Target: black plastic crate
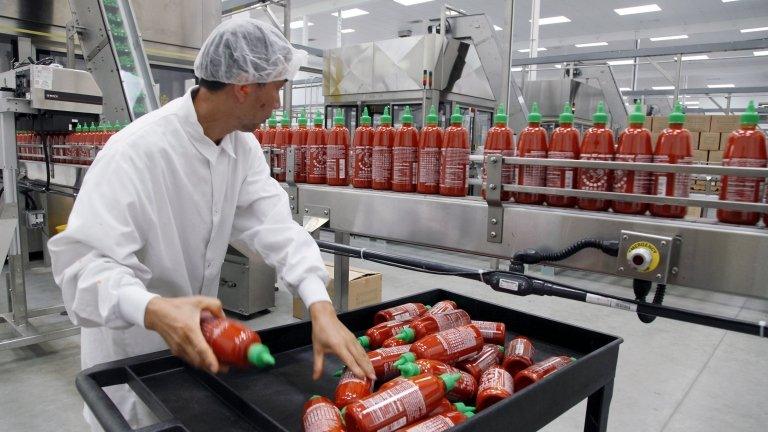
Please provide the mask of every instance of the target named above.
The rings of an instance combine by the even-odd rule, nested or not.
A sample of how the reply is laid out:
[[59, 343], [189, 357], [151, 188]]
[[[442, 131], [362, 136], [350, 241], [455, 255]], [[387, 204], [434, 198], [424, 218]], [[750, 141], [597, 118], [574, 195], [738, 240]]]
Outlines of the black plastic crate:
[[[260, 336], [276, 357], [276, 366], [266, 370], [231, 371], [227, 374], [215, 376], [189, 367], [165, 351], [102, 364], [81, 372], [76, 379], [77, 389], [107, 432], [132, 430], [103, 390], [107, 386], [127, 383], [161, 421], [141, 431], [301, 431], [302, 406], [314, 393], [332, 397], [337, 381], [332, 375], [342, 364], [334, 357], [326, 356], [323, 379], [312, 381], [311, 322], [302, 322], [259, 331]], [[378, 310], [408, 302], [435, 303], [441, 300], [453, 300], [476, 320], [505, 322], [508, 341], [519, 334], [530, 338], [536, 349], [535, 361], [556, 355], [567, 355], [577, 358], [576, 362], [480, 413], [452, 430], [461, 431], [536, 431], [588, 397], [584, 431], [604, 431], [606, 426], [621, 338], [521, 312], [440, 289], [430, 291], [341, 314], [339, 318], [355, 333], [360, 334], [373, 325], [373, 316]]]

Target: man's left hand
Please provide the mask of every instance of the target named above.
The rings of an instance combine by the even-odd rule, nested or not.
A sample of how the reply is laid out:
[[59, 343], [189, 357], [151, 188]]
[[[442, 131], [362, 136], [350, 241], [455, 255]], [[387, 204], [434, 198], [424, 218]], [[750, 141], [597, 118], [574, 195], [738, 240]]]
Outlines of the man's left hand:
[[312, 335], [314, 355], [313, 379], [318, 380], [322, 375], [324, 356], [327, 352], [334, 354], [357, 376], [362, 378], [367, 376], [372, 379], [376, 378], [373, 367], [365, 351], [356, 338], [337, 318], [333, 305], [326, 301], [312, 303], [309, 309], [312, 323]]

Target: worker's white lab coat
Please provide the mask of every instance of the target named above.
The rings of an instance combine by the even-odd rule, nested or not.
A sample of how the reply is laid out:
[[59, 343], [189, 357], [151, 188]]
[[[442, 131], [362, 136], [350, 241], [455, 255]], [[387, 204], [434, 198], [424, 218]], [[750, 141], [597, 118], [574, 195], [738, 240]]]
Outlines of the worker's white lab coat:
[[[270, 175], [261, 148], [251, 133], [235, 132], [226, 136], [218, 146], [204, 135], [192, 102], [192, 91], [137, 120], [112, 137], [89, 169], [68, 221], [67, 229], [49, 241], [54, 279], [62, 290], [65, 305], [72, 321], [82, 326], [81, 341], [82, 367], [87, 368], [97, 364], [168, 348], [160, 336], [144, 328], [144, 313], [148, 301], [155, 296], [174, 297], [196, 295], [217, 296], [221, 266], [230, 240], [238, 240], [262, 255], [267, 263], [277, 268], [280, 277], [294, 294], [298, 294], [306, 305], [329, 299], [325, 286], [328, 278], [318, 247], [308, 233], [292, 220], [286, 193]], [[114, 398], [132, 423], [143, 418], [135, 402], [123, 392]]]

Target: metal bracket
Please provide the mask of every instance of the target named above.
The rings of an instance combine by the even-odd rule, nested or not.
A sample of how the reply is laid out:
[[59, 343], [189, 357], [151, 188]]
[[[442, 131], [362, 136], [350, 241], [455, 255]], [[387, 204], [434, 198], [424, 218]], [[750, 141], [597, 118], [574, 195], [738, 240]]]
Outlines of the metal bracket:
[[678, 264], [680, 251], [682, 244], [682, 238], [678, 236], [662, 236], [622, 230], [620, 239], [619, 252], [617, 258], [617, 274], [631, 278], [666, 284], [670, 281], [675, 281], [679, 272]]
[[486, 155], [484, 165], [486, 172], [487, 184], [485, 189], [486, 193], [486, 201], [488, 205], [487, 230], [487, 241], [494, 243], [501, 243], [503, 230], [503, 220], [504, 210], [501, 201], [501, 194], [503, 189], [502, 176], [503, 158], [501, 154]]
[[298, 201], [298, 188], [295, 181], [296, 153], [296, 147], [292, 145], [286, 149], [286, 181], [289, 187], [289, 203], [292, 215], [299, 214]]
[[95, 57], [99, 54], [101, 50], [109, 44], [109, 38], [105, 36], [91, 51], [89, 51], [85, 57], [86, 62], [88, 63], [92, 62]]
[[318, 206], [312, 205], [304, 206], [303, 226], [309, 233], [313, 233], [329, 222], [331, 213], [329, 207]]

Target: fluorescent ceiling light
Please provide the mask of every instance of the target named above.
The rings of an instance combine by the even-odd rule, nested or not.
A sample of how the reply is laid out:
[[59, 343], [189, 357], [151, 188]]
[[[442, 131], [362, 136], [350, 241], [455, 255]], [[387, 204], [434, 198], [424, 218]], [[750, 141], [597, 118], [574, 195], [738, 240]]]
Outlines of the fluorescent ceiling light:
[[[290, 24], [290, 28], [292, 29], [296, 29], [303, 28], [304, 24], [303, 25], [303, 20], [298, 20], [300, 21], [292, 21]], [[308, 21], [308, 26], [313, 26], [314, 24], [315, 23], [309, 22]]]
[[495, 25], [493, 25], [493, 27], [495, 31], [499, 31], [503, 30], [502, 27]]
[[[341, 15], [342, 19], [345, 19], [359, 16], [369, 14], [369, 12], [358, 8], [350, 8], [352, 9], [343, 10], [341, 11]], [[331, 14], [334, 15], [332, 16], [338, 17], [338, 12], [335, 12]]]
[[341, 32], [342, 33], [344, 34], [349, 33], [355, 32], [355, 29], [351, 29], [351, 28], [349, 29], [342, 29]]
[[606, 42], [592, 42], [594, 43], [589, 43], [575, 44], [575, 47], [581, 48], [585, 47], [604, 46], [608, 45], [608, 43]]
[[655, 90], [672, 90], [676, 87], [672, 86], [653, 86], [652, 89]]
[[755, 56], [768, 56], [768, 50], [764, 50], [760, 51], [754, 51], [753, 54]]
[[425, 3], [434, 0], [393, 0], [396, 2], [400, 4], [405, 6], [409, 6], [422, 3]]
[[631, 88], [626, 87], [623, 87], [619, 88], [619, 91], [623, 92], [626, 91], [631, 91]]
[[687, 39], [689, 35], [673, 35], [671, 36], [655, 37], [651, 37], [650, 40], [653, 41], [664, 41], [668, 40]]
[[[539, 25], [545, 25], [572, 22], [570, 21], [572, 20], [565, 16], [553, 16], [555, 17], [550, 17], [540, 18], [539, 21]], [[533, 20], [529, 20], [530, 23]]]
[[686, 101], [682, 103], [687, 106], [694, 105], [698, 105], [701, 103], [698, 101]]
[[763, 31], [768, 31], [768, 27], [758, 27], [760, 28], [756, 28], [742, 29], [739, 31], [742, 33], [758, 32]]
[[654, 12], [661, 11], [661, 8], [656, 4], [650, 4], [641, 6], [622, 8], [614, 9], [615, 12], [620, 15], [630, 15], [644, 13]]
[[513, 67], [509, 70], [512, 72], [518, 72], [522, 71], [522, 67]]
[[626, 59], [628, 60], [617, 60], [607, 61], [608, 65], [614, 66], [619, 65], [627, 65], [634, 64], [634, 60], [630, 59]]
[[554, 67], [559, 69], [562, 68], [562, 64], [555, 64]]
[[[527, 49], [522, 49], [516, 50], [521, 53], [526, 53], [530, 52], [530, 49], [526, 48]], [[537, 51], [547, 51], [547, 48], [539, 47], [541, 48], [537, 48]]]
[[705, 60], [709, 59], [708, 55], [703, 54], [705, 55], [696, 55], [682, 56], [682, 61], [701, 60]]
[[724, 3], [726, 3], [738, 1], [739, 0], [720, 0]]
[[728, 84], [707, 84], [707, 87], [710, 88], [734, 88], [735, 86], [735, 85], [730, 83]]

